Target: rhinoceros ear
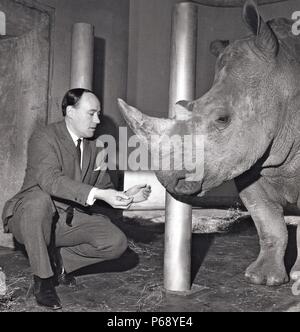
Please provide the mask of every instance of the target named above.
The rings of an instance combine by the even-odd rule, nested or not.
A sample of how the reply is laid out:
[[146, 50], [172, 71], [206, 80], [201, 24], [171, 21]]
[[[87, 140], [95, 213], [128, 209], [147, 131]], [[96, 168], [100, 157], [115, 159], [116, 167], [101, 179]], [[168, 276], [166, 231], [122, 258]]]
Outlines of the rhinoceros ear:
[[268, 24], [264, 22], [260, 15], [258, 8], [256, 4], [253, 0], [247, 0], [243, 8], [243, 18], [245, 22], [252, 32], [256, 37], [255, 44], [259, 50], [267, 56], [276, 56], [278, 52], [279, 46], [278, 40], [274, 33]]
[[222, 53], [229, 44], [229, 41], [227, 40], [216, 40], [212, 42], [211, 41], [210, 48], [210, 52], [217, 57]]
[[247, 0], [244, 5], [243, 10], [243, 18], [245, 22], [252, 32], [254, 34], [258, 36], [260, 30], [261, 18], [256, 3], [252, 0]]
[[174, 109], [174, 119], [178, 121], [186, 121], [192, 118], [192, 112], [190, 109], [190, 102], [185, 100], [183, 100], [176, 103]]

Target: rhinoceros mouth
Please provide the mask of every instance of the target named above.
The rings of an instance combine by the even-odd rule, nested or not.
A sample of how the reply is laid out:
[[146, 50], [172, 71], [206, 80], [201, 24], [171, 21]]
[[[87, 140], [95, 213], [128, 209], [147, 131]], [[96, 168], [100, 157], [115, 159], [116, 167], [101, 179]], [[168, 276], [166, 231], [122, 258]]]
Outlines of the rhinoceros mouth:
[[179, 178], [177, 181], [177, 183], [174, 188], [174, 194], [182, 195], [186, 195], [190, 196], [193, 195], [197, 195], [201, 193], [202, 189], [202, 181], [198, 182], [191, 181], [187, 181], [186, 178]]
[[156, 172], [157, 177], [160, 182], [166, 189], [170, 194], [186, 196], [199, 195], [202, 191], [203, 179], [199, 181], [189, 181], [186, 172], [176, 172], [178, 173], [170, 172]]

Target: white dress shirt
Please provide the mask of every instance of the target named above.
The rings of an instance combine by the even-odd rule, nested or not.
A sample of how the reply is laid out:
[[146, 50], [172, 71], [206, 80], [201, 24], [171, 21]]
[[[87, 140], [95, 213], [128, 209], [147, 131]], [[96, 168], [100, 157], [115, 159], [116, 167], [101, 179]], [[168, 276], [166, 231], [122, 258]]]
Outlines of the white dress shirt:
[[[82, 169], [83, 157], [83, 148], [84, 150], [83, 138], [79, 137], [75, 134], [72, 131], [68, 126], [66, 122], [66, 126], [69, 133], [70, 134], [75, 145], [76, 147], [80, 138], [82, 140], [80, 148], [81, 152], [80, 168]], [[87, 199], [86, 203], [91, 206], [95, 203], [96, 199], [95, 198], [95, 193], [97, 190], [97, 188], [93, 188], [90, 192]]]

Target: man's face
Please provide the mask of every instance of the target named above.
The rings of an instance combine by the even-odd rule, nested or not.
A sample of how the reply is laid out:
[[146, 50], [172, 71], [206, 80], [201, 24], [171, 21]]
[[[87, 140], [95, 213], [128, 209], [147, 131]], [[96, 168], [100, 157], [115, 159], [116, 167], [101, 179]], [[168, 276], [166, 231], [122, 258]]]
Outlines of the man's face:
[[79, 101], [76, 106], [68, 106], [67, 110], [67, 114], [68, 122], [74, 132], [78, 137], [87, 138], [93, 137], [96, 127], [100, 122], [99, 117], [99, 113], [101, 109], [99, 100], [94, 94], [85, 92]]

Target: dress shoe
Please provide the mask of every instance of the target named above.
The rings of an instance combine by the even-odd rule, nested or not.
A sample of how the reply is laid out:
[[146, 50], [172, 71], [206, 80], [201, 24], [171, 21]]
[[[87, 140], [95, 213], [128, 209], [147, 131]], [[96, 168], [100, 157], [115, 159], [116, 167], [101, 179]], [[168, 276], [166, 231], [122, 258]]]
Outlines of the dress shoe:
[[57, 310], [62, 308], [60, 301], [53, 284], [53, 278], [44, 279], [40, 278], [39, 277], [34, 275], [34, 294], [36, 298], [37, 303], [42, 306], [44, 306], [50, 308], [54, 310]]

